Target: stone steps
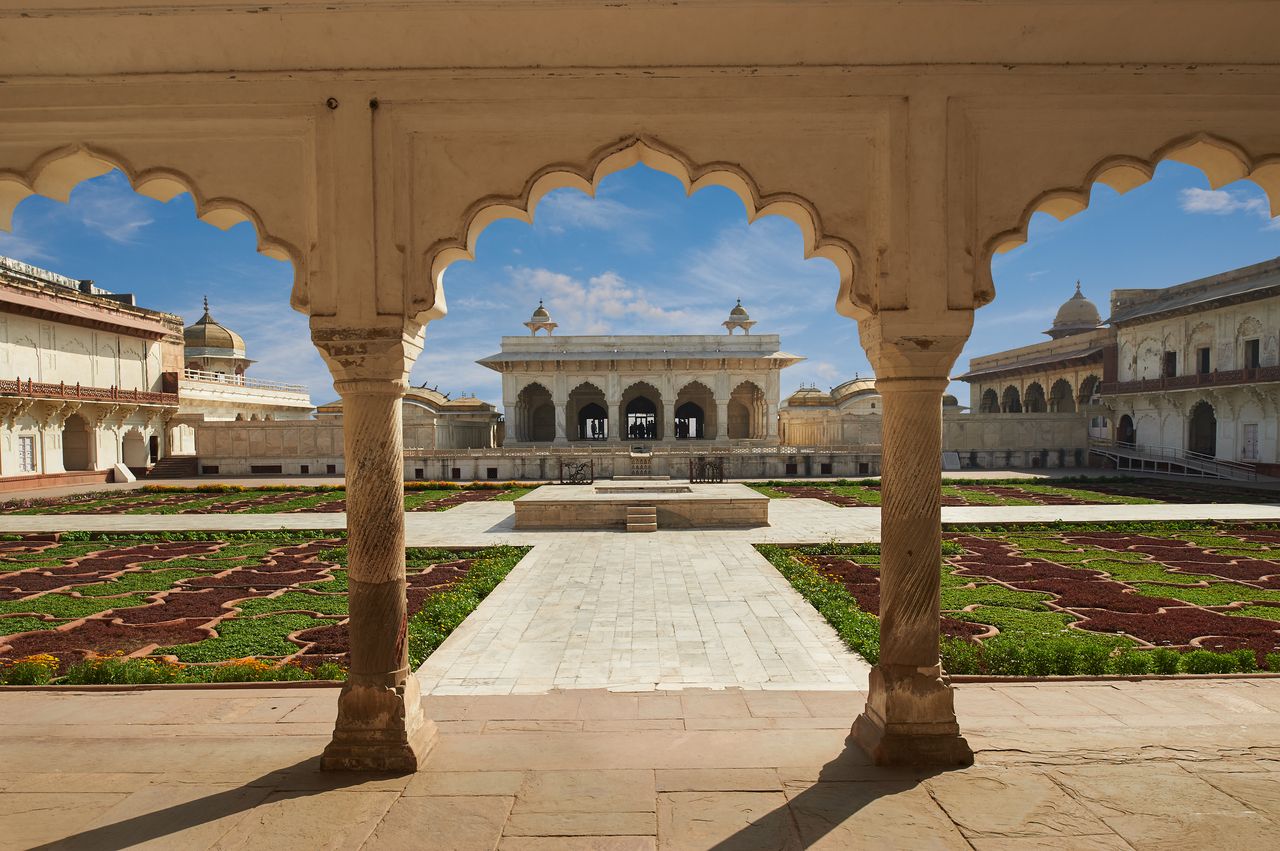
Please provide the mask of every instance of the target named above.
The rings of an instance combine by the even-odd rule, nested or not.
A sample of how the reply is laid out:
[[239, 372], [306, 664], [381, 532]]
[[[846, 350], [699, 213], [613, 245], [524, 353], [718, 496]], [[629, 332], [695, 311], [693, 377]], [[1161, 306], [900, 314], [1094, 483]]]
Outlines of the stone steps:
[[628, 532], [654, 532], [658, 529], [656, 506], [626, 506], [626, 527]]

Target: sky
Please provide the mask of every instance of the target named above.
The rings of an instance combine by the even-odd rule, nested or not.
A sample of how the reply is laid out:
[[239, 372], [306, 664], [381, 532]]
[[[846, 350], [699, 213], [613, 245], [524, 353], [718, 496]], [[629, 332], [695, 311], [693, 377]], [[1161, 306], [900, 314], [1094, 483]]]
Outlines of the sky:
[[[527, 335], [522, 324], [542, 298], [562, 334], [717, 334], [738, 297], [757, 322], [753, 332], [781, 334], [783, 349], [807, 359], [781, 373], [783, 397], [804, 384], [826, 389], [870, 370], [853, 321], [834, 313], [838, 273], [825, 259], [805, 260], [799, 228], [783, 217], [765, 217], [748, 226], [741, 201], [726, 189], [711, 186], [688, 197], [676, 179], [640, 165], [606, 178], [594, 199], [570, 188], [551, 193], [537, 207], [533, 226], [512, 220], [496, 222], [479, 237], [476, 261], [454, 263], [443, 278], [449, 315], [428, 325], [425, 349], [410, 378], [456, 396], [469, 392], [500, 406], [500, 375], [473, 362], [499, 350], [501, 335]], [[288, 308], [293, 266], [255, 253], [256, 236], [247, 222], [222, 231], [197, 220], [188, 194], [163, 203], [135, 194], [119, 171], [79, 184], [66, 204], [34, 195], [18, 205], [11, 234], [0, 231], [0, 253], [117, 292], [132, 292], [141, 306], [177, 313], [189, 324], [201, 315], [201, 298], [208, 296], [213, 317], [244, 336], [252, 366], [249, 376], [306, 384], [316, 404], [334, 399], [331, 378], [309, 340], [306, 318]], [[1152, 181], [1122, 196], [1104, 186], [1095, 186], [1088, 209], [1062, 223], [1040, 213], [1033, 218], [1027, 244], [992, 261], [997, 299], [976, 313], [974, 333], [952, 374], [964, 373], [969, 358], [1039, 341], [1078, 280], [1105, 317], [1111, 289], [1167, 286], [1280, 256], [1280, 218], [1272, 219], [1262, 190], [1246, 181], [1211, 191], [1203, 174], [1192, 166], [1163, 162]], [[955, 383], [950, 390], [966, 403], [968, 385]]]

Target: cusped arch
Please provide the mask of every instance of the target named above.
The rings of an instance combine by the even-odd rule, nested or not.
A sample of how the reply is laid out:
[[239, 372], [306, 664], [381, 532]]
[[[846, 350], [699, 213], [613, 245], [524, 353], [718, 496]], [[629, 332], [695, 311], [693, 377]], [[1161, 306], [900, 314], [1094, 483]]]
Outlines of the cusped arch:
[[702, 381], [697, 379], [693, 379], [680, 386], [676, 393], [677, 397], [683, 395], [689, 391], [714, 395], [712, 391], [708, 385]]
[[640, 380], [627, 385], [623, 390], [621, 395], [624, 399], [632, 394], [633, 389], [642, 392], [647, 391], [655, 397], [655, 401], [662, 401], [663, 397], [661, 391], [654, 385], [648, 381]]
[[570, 396], [587, 394], [596, 395], [605, 395], [603, 390], [599, 386], [590, 380], [581, 382], [569, 391]]
[[991, 237], [984, 247], [984, 262], [980, 264], [975, 299], [977, 305], [989, 303], [995, 295], [990, 262], [994, 255], [1007, 252], [1026, 243], [1031, 220], [1035, 212], [1047, 213], [1060, 221], [1087, 209], [1093, 184], [1101, 183], [1123, 194], [1151, 180], [1159, 163], [1170, 160], [1199, 168], [1206, 176], [1211, 188], [1216, 189], [1242, 179], [1250, 179], [1260, 187], [1268, 197], [1272, 217], [1280, 215], [1280, 154], [1253, 156], [1240, 145], [1228, 139], [1208, 133], [1196, 133], [1170, 141], [1146, 156], [1114, 155], [1103, 159], [1090, 168], [1077, 185], [1052, 188], [1040, 194], [1024, 207], [1016, 225]]
[[74, 144], [52, 150], [39, 157], [28, 167], [22, 170], [0, 169], [0, 230], [10, 231], [14, 212], [20, 202], [35, 194], [66, 203], [76, 185], [116, 169], [123, 173], [135, 192], [158, 201], [167, 202], [184, 193], [192, 195], [197, 218], [223, 230], [248, 221], [256, 232], [256, 251], [271, 258], [293, 263], [295, 271], [295, 307], [306, 303], [299, 295], [302, 252], [284, 240], [271, 234], [260, 216], [249, 204], [232, 198], [205, 195], [194, 178], [176, 170], [162, 167], [140, 168], [121, 154], [94, 146]]
[[580, 161], [549, 164], [535, 172], [516, 196], [491, 195], [477, 201], [463, 214], [458, 233], [435, 243], [426, 250], [424, 276], [429, 283], [428, 292], [415, 291], [412, 306], [415, 311], [443, 313], [445, 298], [442, 275], [453, 262], [474, 259], [479, 236], [487, 226], [500, 219], [515, 219], [532, 225], [536, 207], [543, 197], [558, 189], [573, 188], [593, 197], [604, 177], [641, 163], [678, 179], [689, 195], [711, 185], [729, 189], [741, 199], [749, 223], [768, 215], [781, 215], [796, 224], [802, 233], [805, 258], [822, 257], [835, 264], [841, 279], [835, 308], [841, 314], [857, 320], [869, 316], [874, 308], [869, 288], [855, 277], [859, 264], [858, 252], [850, 242], [825, 231], [815, 204], [796, 194], [784, 192], [763, 193], [745, 168], [730, 162], [698, 163], [671, 146], [644, 135], [632, 135], [597, 149]]

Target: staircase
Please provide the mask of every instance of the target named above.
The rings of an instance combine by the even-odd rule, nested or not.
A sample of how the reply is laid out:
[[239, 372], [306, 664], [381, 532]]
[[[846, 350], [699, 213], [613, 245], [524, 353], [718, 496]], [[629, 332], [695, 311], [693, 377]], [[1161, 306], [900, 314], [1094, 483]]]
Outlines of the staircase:
[[[149, 480], [156, 479], [170, 479], [195, 478], [198, 474], [198, 457], [193, 455], [173, 455], [162, 458], [146, 472], [145, 478]], [[145, 477], [140, 475], [139, 479]]]
[[652, 506], [626, 506], [626, 528], [628, 532], [654, 532], [658, 529], [656, 507]]
[[1116, 469], [1158, 473], [1164, 475], [1221, 479], [1237, 481], [1256, 481], [1259, 477], [1253, 464], [1221, 459], [1211, 456], [1176, 448], [1127, 444], [1105, 439], [1090, 439], [1089, 444], [1090, 453], [1114, 462]]

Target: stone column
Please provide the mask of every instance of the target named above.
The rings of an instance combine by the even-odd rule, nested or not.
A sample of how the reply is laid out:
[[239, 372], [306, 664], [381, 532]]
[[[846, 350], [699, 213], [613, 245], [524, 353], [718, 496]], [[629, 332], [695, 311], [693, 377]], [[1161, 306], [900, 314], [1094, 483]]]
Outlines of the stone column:
[[338, 714], [333, 737], [321, 758], [322, 769], [411, 772], [417, 770], [433, 742], [437, 728], [422, 712], [419, 685], [408, 664], [403, 475], [402, 400], [408, 385], [407, 373], [421, 347], [421, 338], [407, 331], [397, 338], [395, 329], [313, 329], [313, 336], [336, 379], [335, 388], [343, 400], [343, 429], [347, 488], [350, 670], [339, 697]]
[[567, 399], [553, 399], [555, 430], [554, 442], [558, 444], [563, 444], [568, 442], [566, 427], [566, 415]]
[[728, 411], [729, 402], [728, 398], [716, 398], [715, 402], [716, 406], [716, 431], [715, 438], [716, 442], [727, 442], [728, 438], [728, 422], [729, 418]]
[[767, 404], [766, 413], [766, 436], [772, 442], [778, 442], [779, 436], [778, 404], [771, 402]]
[[939, 659], [941, 534], [940, 493], [942, 433], [941, 402], [949, 369], [968, 335], [967, 317], [944, 317], [934, 321], [894, 322], [907, 327], [889, 337], [880, 316], [860, 322], [861, 337], [877, 373], [876, 388], [883, 400], [882, 454], [880, 656], [871, 673], [867, 706], [852, 728], [856, 740], [879, 765], [971, 765], [972, 752], [958, 729], [949, 681], [942, 672]]
[[625, 425], [620, 399], [609, 399], [607, 403], [608, 413], [608, 441], [613, 442], [622, 442], [625, 438]]

